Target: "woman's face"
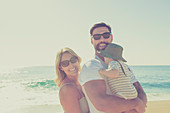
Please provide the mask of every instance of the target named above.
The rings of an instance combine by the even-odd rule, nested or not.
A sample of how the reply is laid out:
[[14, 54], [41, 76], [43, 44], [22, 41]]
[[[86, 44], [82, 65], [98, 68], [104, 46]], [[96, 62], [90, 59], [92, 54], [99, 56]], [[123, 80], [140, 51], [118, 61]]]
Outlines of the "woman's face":
[[61, 70], [63, 70], [69, 79], [71, 76], [71, 78], [74, 77], [78, 77], [80, 69], [80, 64], [77, 57], [74, 56], [67, 52], [63, 54], [61, 59], [60, 64]]

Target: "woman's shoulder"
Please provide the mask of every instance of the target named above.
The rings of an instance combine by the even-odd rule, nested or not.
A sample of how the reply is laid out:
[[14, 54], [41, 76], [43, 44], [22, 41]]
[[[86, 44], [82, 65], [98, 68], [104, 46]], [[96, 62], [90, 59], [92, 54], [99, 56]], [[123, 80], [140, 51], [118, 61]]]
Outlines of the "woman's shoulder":
[[80, 97], [79, 93], [74, 85], [70, 84], [63, 84], [59, 91], [59, 97], [61, 105], [68, 105], [76, 101], [79, 101]]
[[79, 93], [77, 88], [75, 88], [77, 87], [70, 83], [65, 83], [63, 84], [62, 84], [59, 91], [59, 95], [62, 96], [74, 96], [72, 95], [77, 96], [79, 97]]

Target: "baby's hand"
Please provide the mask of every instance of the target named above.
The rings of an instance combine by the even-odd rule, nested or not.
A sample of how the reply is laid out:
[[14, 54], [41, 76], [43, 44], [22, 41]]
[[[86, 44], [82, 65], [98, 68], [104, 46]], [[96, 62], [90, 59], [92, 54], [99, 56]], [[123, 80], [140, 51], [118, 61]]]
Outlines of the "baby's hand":
[[104, 68], [102, 68], [98, 71], [101, 77], [104, 78], [103, 72], [107, 69]]
[[105, 69], [103, 68], [102, 68], [99, 70], [99, 74], [102, 75], [102, 73], [103, 73]]

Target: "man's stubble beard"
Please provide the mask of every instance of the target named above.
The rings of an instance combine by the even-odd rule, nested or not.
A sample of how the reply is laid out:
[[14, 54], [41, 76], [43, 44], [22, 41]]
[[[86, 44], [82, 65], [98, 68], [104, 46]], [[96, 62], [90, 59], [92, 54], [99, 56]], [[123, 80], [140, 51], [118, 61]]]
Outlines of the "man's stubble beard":
[[[106, 48], [109, 43], [107, 42], [100, 42], [100, 43], [96, 45], [96, 49], [97, 51], [104, 50]], [[106, 47], [101, 49], [99, 48], [100, 44], [106, 44]]]

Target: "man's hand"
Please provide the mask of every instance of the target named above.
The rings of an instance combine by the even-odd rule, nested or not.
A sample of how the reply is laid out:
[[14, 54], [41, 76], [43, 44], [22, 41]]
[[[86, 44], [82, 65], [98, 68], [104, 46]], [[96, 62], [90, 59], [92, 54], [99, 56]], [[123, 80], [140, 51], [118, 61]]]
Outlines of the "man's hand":
[[147, 106], [147, 98], [146, 94], [143, 89], [139, 82], [136, 82], [132, 85], [134, 85], [138, 93], [138, 97], [142, 100], [145, 105], [146, 108]]
[[139, 100], [137, 105], [135, 109], [136, 109], [137, 113], [145, 113], [145, 106], [146, 106], [141, 99], [138, 98], [138, 100]]
[[132, 110], [124, 112], [122, 113], [139, 113], [134, 109], [132, 109]]

